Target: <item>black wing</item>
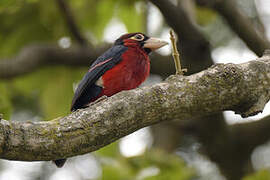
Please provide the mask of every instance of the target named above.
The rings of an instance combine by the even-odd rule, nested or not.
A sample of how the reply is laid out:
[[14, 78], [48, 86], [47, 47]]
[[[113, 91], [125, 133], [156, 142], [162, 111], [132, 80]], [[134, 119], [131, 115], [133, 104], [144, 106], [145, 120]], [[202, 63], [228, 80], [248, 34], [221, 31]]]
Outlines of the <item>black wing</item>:
[[71, 107], [71, 111], [73, 111], [77, 109], [82, 108], [92, 100], [90, 99], [95, 99], [101, 92], [102, 91], [102, 87], [96, 85], [95, 82], [108, 70], [112, 68], [121, 61], [121, 57], [122, 55], [127, 49], [128, 48], [123, 45], [115, 45], [109, 49], [94, 62], [91, 66], [88, 72], [86, 73], [81, 81], [78, 86], [76, 90], [73, 98]]

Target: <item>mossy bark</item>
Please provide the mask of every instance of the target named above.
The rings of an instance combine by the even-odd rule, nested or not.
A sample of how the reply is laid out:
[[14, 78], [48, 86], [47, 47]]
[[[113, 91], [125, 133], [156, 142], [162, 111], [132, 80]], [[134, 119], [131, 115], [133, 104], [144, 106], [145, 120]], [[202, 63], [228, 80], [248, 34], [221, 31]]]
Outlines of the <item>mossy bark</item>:
[[165, 81], [150, 87], [138, 88], [134, 90], [121, 92], [111, 97], [97, 103], [93, 104], [88, 108], [82, 110], [78, 110], [65, 117], [45, 122], [19, 122], [0, 120], [0, 157], [4, 159], [28, 161], [51, 160], [70, 157], [94, 151], [109, 144], [114, 141], [141, 128], [164, 121], [175, 120], [183, 120], [212, 114], [225, 110], [232, 110], [244, 117], [256, 114], [262, 111], [270, 96], [269, 92], [270, 82], [270, 58], [269, 54], [265, 54], [262, 58], [242, 64], [217, 64], [206, 70], [190, 76], [183, 76], [175, 75], [170, 77]]

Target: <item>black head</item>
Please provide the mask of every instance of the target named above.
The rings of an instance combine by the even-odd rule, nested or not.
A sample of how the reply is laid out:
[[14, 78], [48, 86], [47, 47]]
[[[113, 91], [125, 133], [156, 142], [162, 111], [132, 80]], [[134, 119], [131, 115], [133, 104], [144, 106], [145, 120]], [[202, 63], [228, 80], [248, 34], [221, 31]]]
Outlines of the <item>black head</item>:
[[131, 33], [125, 34], [120, 37], [116, 40], [114, 44], [117, 45], [124, 44], [124, 41], [129, 40], [138, 41], [140, 43], [144, 43], [142, 42], [146, 40], [150, 38], [149, 37], [142, 33], [138, 32], [134, 33]]
[[138, 46], [144, 50], [145, 52], [149, 54], [152, 51], [160, 48], [169, 43], [157, 38], [152, 38], [142, 33], [138, 32], [136, 33], [130, 33], [122, 35], [121, 37], [116, 40], [114, 44], [117, 45], [122, 45], [120, 44], [127, 46]]

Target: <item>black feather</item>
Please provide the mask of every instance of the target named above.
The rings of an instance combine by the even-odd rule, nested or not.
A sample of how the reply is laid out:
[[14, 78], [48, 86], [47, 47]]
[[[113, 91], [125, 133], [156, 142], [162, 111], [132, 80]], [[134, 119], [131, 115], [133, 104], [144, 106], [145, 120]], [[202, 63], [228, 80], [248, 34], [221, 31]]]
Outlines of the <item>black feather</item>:
[[91, 65], [90, 70], [91, 71], [87, 72], [79, 84], [77, 88], [73, 98], [71, 107], [71, 111], [73, 111], [77, 109], [84, 108], [91, 100], [96, 99], [101, 92], [102, 91], [102, 87], [95, 85], [95, 82], [108, 70], [112, 68], [122, 60], [121, 56], [128, 48], [123, 45], [115, 45], [109, 49], [103, 54]]

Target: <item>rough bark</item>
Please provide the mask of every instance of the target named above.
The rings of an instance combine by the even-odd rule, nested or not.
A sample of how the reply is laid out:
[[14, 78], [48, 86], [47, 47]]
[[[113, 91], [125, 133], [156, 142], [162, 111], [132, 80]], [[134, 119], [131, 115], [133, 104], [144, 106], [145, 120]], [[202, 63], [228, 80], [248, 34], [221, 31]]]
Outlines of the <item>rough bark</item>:
[[[180, 1], [175, 6], [171, 1], [163, 0], [151, 0], [151, 2], [159, 8], [167, 22], [174, 30], [178, 36], [179, 47], [181, 58], [181, 63], [183, 67], [188, 69], [188, 72], [184, 74], [192, 74], [203, 70], [209, 67], [214, 63], [211, 57], [210, 44], [198, 27], [190, 12], [190, 9], [187, 9], [187, 2], [190, 8], [190, 0]], [[181, 125], [177, 124], [178, 122], [171, 123], [170, 121], [166, 123], [162, 123], [152, 126], [152, 130], [154, 139], [154, 147], [162, 148], [164, 150], [168, 152], [175, 151], [179, 146], [183, 135]], [[215, 119], [215, 121], [212, 121], [213, 126], [217, 126], [221, 123], [218, 122], [225, 122], [224, 118], [221, 112], [214, 115], [209, 116], [205, 116], [197, 118], [196, 121], [207, 121]]]
[[[250, 162], [250, 156], [253, 149], [241, 146], [242, 142], [235, 142], [231, 136], [230, 128], [226, 124], [221, 113], [212, 115], [200, 117], [192, 120], [194, 123], [191, 128], [198, 127], [194, 134], [198, 139], [202, 146], [207, 157], [218, 165], [222, 173], [229, 179], [239, 179], [246, 173], [250, 173], [252, 170]], [[166, 21], [178, 34], [183, 64], [188, 70], [189, 74], [200, 71], [213, 63], [211, 57], [209, 43], [203, 34], [199, 30], [194, 21], [188, 17], [181, 3], [176, 6], [169, 1], [163, 0], [152, 0], [151, 2], [157, 6], [165, 17]], [[258, 35], [254, 27], [246, 17], [238, 10], [233, 1], [229, 1], [223, 0], [219, 1], [215, 0], [203, 0], [209, 2], [219, 3], [219, 7], [215, 7], [215, 10], [225, 18], [232, 30], [236, 32], [239, 36], [248, 46], [252, 50], [258, 54], [261, 55], [264, 50], [269, 47], [269, 43], [264, 39], [265, 35], [261, 33]], [[153, 130], [154, 134], [154, 144], [158, 147], [165, 147], [169, 152], [174, 150], [179, 146], [179, 142], [183, 134], [183, 128], [175, 123], [163, 123], [155, 126]], [[176, 135], [179, 139], [175, 138]]]
[[94, 151], [114, 141], [143, 127], [158, 123], [176, 119], [183, 122], [187, 119], [208, 115], [225, 110], [232, 110], [244, 117], [260, 113], [270, 98], [269, 88], [270, 84], [270, 53], [261, 58], [242, 64], [217, 64], [206, 70], [190, 76], [172, 76], [162, 83], [149, 87], [139, 88], [129, 91], [125, 91], [92, 105], [88, 108], [82, 110], [78, 110], [68, 116], [47, 122], [14, 122], [3, 120], [0, 123], [0, 157], [5, 159], [29, 161], [46, 160], [50, 160], [69, 157]]

